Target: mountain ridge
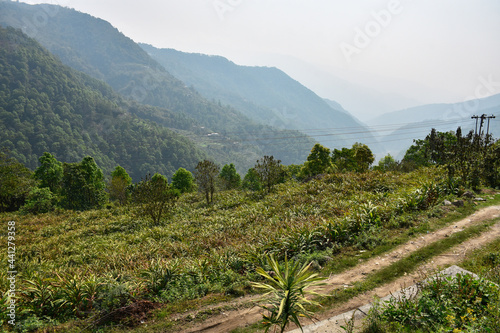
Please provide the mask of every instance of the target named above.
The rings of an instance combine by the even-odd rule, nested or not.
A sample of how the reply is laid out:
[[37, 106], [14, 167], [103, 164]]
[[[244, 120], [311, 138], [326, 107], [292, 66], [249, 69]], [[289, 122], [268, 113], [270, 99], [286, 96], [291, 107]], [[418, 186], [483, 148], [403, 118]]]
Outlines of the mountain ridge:
[[148, 173], [159, 172], [170, 176], [181, 166], [193, 170], [198, 160], [206, 157], [191, 141], [158, 124], [140, 119], [130, 111], [147, 112], [147, 106], [138, 105], [134, 102], [125, 100], [117, 94], [105, 83], [64, 65], [36, 41], [28, 37], [19, 30], [0, 27], [0, 133], [0, 146], [7, 148], [16, 159], [33, 169], [38, 165], [38, 157], [45, 152], [51, 152], [60, 160], [66, 162], [77, 162], [89, 154], [108, 175], [117, 164], [123, 166], [136, 181]]
[[[320, 130], [346, 127], [350, 128], [359, 127], [368, 132], [364, 125], [355, 119], [344, 109], [340, 110], [330, 106], [326, 101], [278, 68], [261, 66], [241, 66], [221, 56], [208, 55], [199, 53], [188, 53], [171, 49], [159, 49], [149, 44], [138, 44], [153, 58], [175, 76], [184, 81], [187, 85], [192, 86], [205, 97], [227, 104], [236, 108], [253, 120], [271, 124], [279, 127], [299, 130], [311, 136], [326, 146], [342, 147], [351, 145], [358, 140], [339, 133], [332, 133], [335, 137], [335, 144], [331, 143], [323, 133], [317, 135]], [[370, 141], [375, 142], [373, 136]]]
[[[38, 41], [61, 59], [63, 63], [104, 81], [126, 98], [131, 98], [141, 103], [163, 108], [164, 112], [138, 115], [165, 125], [163, 117], [171, 118], [174, 113], [192, 121], [192, 129], [181, 128], [198, 147], [217, 159], [219, 163], [236, 163], [240, 171], [244, 171], [254, 164], [257, 158], [265, 154], [274, 155], [285, 163], [301, 163], [306, 157], [314, 142], [300, 133], [280, 130], [252, 121], [233, 108], [207, 100], [169, 73], [134, 42], [105, 21], [72, 9], [51, 5], [32, 5], [9, 2], [0, 2], [0, 24], [23, 28], [23, 21], [41, 12], [50, 10], [54, 14], [42, 25], [32, 32]], [[231, 137], [208, 138], [207, 134], [224, 131], [232, 133]], [[279, 150], [269, 142], [277, 142], [272, 137], [288, 137], [290, 140], [281, 140]], [[264, 135], [259, 133], [271, 134], [269, 140], [254, 140]], [[81, 27], [88, 27], [85, 34], [77, 33]], [[245, 142], [237, 145], [233, 142]]]

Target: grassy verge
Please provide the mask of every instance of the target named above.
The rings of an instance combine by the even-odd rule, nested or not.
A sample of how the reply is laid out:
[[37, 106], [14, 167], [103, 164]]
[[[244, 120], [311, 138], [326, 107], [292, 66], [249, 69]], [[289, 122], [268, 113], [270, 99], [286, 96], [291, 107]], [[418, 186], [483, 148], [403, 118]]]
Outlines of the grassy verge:
[[[357, 282], [350, 288], [337, 291], [330, 297], [321, 299], [322, 308], [313, 309], [317, 312], [324, 311], [343, 303], [361, 294], [393, 281], [407, 273], [413, 272], [420, 266], [432, 258], [443, 253], [467, 240], [478, 236], [486, 231], [500, 219], [495, 219], [481, 222], [462, 231], [453, 234], [449, 237], [433, 243], [414, 252], [410, 255], [389, 266], [368, 275], [365, 280]], [[409, 240], [417, 234], [431, 232], [464, 218], [480, 208], [496, 205], [500, 203], [500, 194], [496, 196], [487, 202], [477, 205], [471, 205], [452, 212], [441, 218], [435, 218], [412, 229], [402, 232], [388, 244], [381, 245], [370, 251], [364, 252], [358, 257], [352, 255], [360, 251], [346, 251], [336, 258], [335, 263], [328, 268], [328, 272], [338, 273], [355, 266], [359, 263], [359, 259], [367, 259], [384, 253]], [[491, 250], [500, 249], [500, 240], [490, 245], [480, 252], [487, 260], [500, 264], [500, 255], [491, 255]], [[248, 327], [236, 329], [232, 333], [248, 333], [261, 331], [262, 327], [258, 322]], [[464, 268], [477, 265], [477, 260], [471, 259], [466, 263]]]
[[439, 278], [422, 287], [417, 298], [406, 298], [392, 301], [388, 304], [376, 304], [364, 322], [364, 332], [461, 332], [465, 331], [476, 332], [500, 332], [498, 325], [500, 321], [500, 270], [500, 239], [496, 239], [488, 244], [469, 253], [466, 259], [457, 264], [461, 267], [479, 275], [478, 281], [468, 276], [459, 275], [453, 278]]
[[[274, 253], [276, 257], [304, 261], [318, 260], [316, 269], [326, 274], [344, 270], [357, 264], [359, 258], [351, 255], [363, 249], [362, 259], [383, 253], [416, 235], [439, 227], [443, 213], [459, 218], [475, 209], [470, 206], [447, 212], [438, 206], [443, 189], [441, 184], [442, 172], [436, 168], [407, 174], [387, 173], [347, 174], [333, 175], [306, 183], [289, 182], [278, 186], [274, 192], [266, 196], [242, 191], [222, 191], [213, 205], [207, 206], [197, 194], [184, 195], [173, 214], [157, 225], [133, 213], [133, 207], [111, 207], [102, 210], [79, 212], [66, 211], [37, 215], [5, 214], [0, 217], [5, 220], [16, 220], [20, 231], [15, 243], [19, 254], [19, 288], [24, 290], [19, 305], [25, 315], [19, 318], [20, 326], [64, 332], [77, 332], [98, 316], [108, 316], [125, 307], [150, 302], [161, 308], [146, 318], [148, 326], [135, 324], [138, 331], [174, 331], [191, 321], [199, 321], [229, 308], [216, 304], [254, 293], [248, 281], [256, 281], [255, 267], [266, 265], [265, 254]], [[121, 323], [121, 317], [107, 326], [100, 325], [102, 331], [129, 331], [134, 329]], [[196, 316], [184, 316], [185, 310], [199, 312]], [[48, 302], [41, 295], [43, 290], [50, 290]], [[4, 279], [0, 279], [0, 292], [7, 287]], [[0, 240], [5, 241], [5, 233], [0, 235]]]
[[432, 258], [445, 252], [453, 247], [462, 243], [467, 240], [475, 237], [488, 230], [497, 220], [491, 220], [478, 225], [470, 227], [460, 232], [455, 233], [444, 239], [433, 243], [414, 252], [410, 255], [387, 267], [381, 269], [367, 276], [365, 280], [354, 284], [352, 288], [345, 289], [337, 292], [331, 297], [325, 298], [322, 303], [326, 307], [332, 307], [340, 303], [346, 302], [352, 298], [382, 285], [393, 281], [407, 273], [413, 272], [418, 267]]

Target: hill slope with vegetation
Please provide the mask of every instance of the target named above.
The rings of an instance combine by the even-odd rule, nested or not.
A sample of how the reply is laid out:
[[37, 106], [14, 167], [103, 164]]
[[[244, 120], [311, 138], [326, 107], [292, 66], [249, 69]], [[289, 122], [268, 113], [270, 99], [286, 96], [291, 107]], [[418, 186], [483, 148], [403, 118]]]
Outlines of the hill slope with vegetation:
[[[173, 49], [160, 49], [144, 44], [139, 45], [154, 59], [175, 76], [194, 88], [204, 96], [235, 107], [250, 118], [258, 122], [271, 124], [280, 128], [301, 130], [327, 146], [342, 147], [352, 145], [357, 139], [344, 133], [351, 131], [365, 131], [365, 141], [376, 143], [376, 141], [365, 126], [358, 122], [347, 112], [340, 107], [334, 107], [323, 100], [313, 92], [302, 85], [277, 68], [240, 66], [223, 57], [181, 52]], [[334, 135], [324, 135], [328, 133], [334, 133]], [[326, 129], [321, 132], [316, 129]]]
[[[136, 181], [150, 172], [159, 172], [170, 175], [181, 166], [193, 169], [197, 162], [206, 155], [195, 147], [191, 141], [154, 122], [142, 120], [133, 114], [143, 113], [150, 114], [150, 108], [126, 101], [103, 82], [91, 78], [64, 65], [35, 41], [27, 37], [19, 30], [0, 28], [0, 145], [10, 150], [13, 157], [31, 169], [38, 167], [38, 157], [47, 151], [52, 153], [59, 159], [66, 162], [77, 162], [87, 155], [93, 156], [99, 165], [108, 174], [118, 164], [124, 166]], [[182, 127], [187, 125], [182, 117], [173, 115], [170, 120], [172, 126]]]
[[[262, 275], [289, 260], [297, 264], [309, 264], [313, 269], [326, 274], [356, 265], [360, 258], [369, 258], [392, 248], [418, 233], [431, 231], [442, 222], [437, 220], [447, 213], [474, 211], [475, 202], [464, 199], [474, 197], [466, 188], [479, 190], [480, 186], [498, 186], [500, 181], [499, 144], [490, 138], [463, 136], [458, 129], [456, 135], [433, 131], [425, 141], [417, 142], [400, 165], [389, 171], [379, 166], [377, 171], [369, 168], [374, 159], [367, 146], [359, 144], [333, 152], [316, 143], [304, 164], [284, 167], [271, 156], [262, 157], [241, 183], [233, 165], [227, 165], [221, 170], [209, 160], [198, 163], [194, 177], [199, 193], [194, 193], [192, 174], [179, 168], [170, 185], [165, 177], [158, 173], [134, 184], [123, 168], [116, 167], [111, 181], [105, 184], [101, 170], [90, 156], [77, 163], [61, 163], [47, 153], [40, 157], [41, 165], [33, 174], [19, 163], [0, 153], [0, 210], [15, 212], [0, 213], [1, 218], [16, 227], [16, 252], [22, 254], [15, 258], [16, 279], [20, 294], [17, 303], [19, 326], [27, 330], [57, 325], [65, 332], [79, 331], [85, 327], [112, 331], [124, 325], [136, 326], [155, 309], [158, 322], [149, 331], [176, 330], [190, 320], [182, 317], [184, 310], [254, 293], [253, 282], [262, 281]], [[3, 304], [9, 303], [7, 271], [0, 271]], [[486, 230], [491, 224], [486, 223], [458, 238], [450, 237], [451, 244]], [[377, 273], [364, 284], [351, 291], [360, 294], [366, 286], [381, 283]], [[6, 181], [16, 184], [17, 192], [4, 192]], [[5, 251], [0, 257], [2, 261], [14, 260]], [[0, 319], [5, 324], [8, 317], [2, 312]], [[0, 239], [6, 242], [8, 237], [5, 232]], [[24, 37], [19, 31], [13, 37]]]
[[[286, 164], [299, 163], [307, 156], [307, 151], [314, 142], [301, 132], [281, 130], [252, 121], [233, 108], [209, 101], [169, 73], [135, 43], [105, 21], [64, 7], [51, 5], [31, 5], [15, 2], [5, 1], [0, 3], [0, 25], [18, 28], [37, 40], [52, 53], [59, 57], [64, 64], [104, 81], [124, 97], [141, 103], [164, 108], [146, 113], [137, 113], [139, 117], [149, 119], [168, 127], [172, 127], [170, 120], [173, 113], [190, 120], [190, 126], [181, 128], [182, 134], [189, 137], [199, 148], [215, 158], [220, 164], [235, 163], [240, 171], [245, 171], [254, 164], [256, 159], [263, 154], [274, 155]], [[40, 16], [46, 19], [41, 23], [33, 19]], [[207, 137], [214, 132], [219, 135]]]

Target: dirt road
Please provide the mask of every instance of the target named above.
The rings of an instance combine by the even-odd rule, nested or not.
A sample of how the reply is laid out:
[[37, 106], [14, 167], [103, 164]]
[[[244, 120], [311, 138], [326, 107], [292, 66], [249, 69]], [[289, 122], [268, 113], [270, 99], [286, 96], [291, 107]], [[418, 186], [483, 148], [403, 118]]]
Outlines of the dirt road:
[[[355, 267], [339, 274], [331, 276], [326, 280], [326, 284], [321, 291], [325, 293], [331, 293], [334, 289], [349, 287], [352, 283], [362, 280], [366, 275], [384, 267], [388, 266], [420, 248], [442, 239], [480, 222], [500, 217], [500, 206], [491, 206], [480, 210], [464, 219], [436, 231], [412, 240], [379, 257], [375, 257], [359, 264]], [[244, 308], [240, 310], [233, 310], [210, 318], [204, 322], [185, 329], [182, 333], [193, 333], [197, 332], [210, 333], [216, 333], [229, 332], [234, 329], [255, 323], [262, 318], [261, 308], [255, 306], [250, 308]], [[426, 270], [430, 271], [443, 266], [454, 264], [461, 261], [469, 251], [480, 247], [500, 237], [500, 222], [497, 222], [490, 230], [453, 248], [448, 252], [435, 257], [429, 262], [423, 265], [418, 271]], [[398, 290], [403, 286], [412, 285], [419, 277], [417, 272], [404, 276], [391, 283], [379, 287], [355, 298], [337, 307], [319, 314], [317, 320], [323, 320], [356, 308], [372, 301], [375, 295], [381, 297]], [[256, 301], [257, 297], [248, 297], [226, 304], [236, 307], [240, 304]], [[307, 325], [308, 321], [302, 324]]]

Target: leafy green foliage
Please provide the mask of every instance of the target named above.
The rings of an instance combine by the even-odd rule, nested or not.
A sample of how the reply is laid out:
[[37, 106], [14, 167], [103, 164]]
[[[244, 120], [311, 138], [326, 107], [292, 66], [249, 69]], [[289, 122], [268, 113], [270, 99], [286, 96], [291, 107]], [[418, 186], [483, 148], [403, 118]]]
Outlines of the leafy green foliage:
[[[33, 40], [28, 38], [19, 30], [0, 28], [0, 131], [0, 147], [5, 147], [11, 150], [12, 156], [29, 168], [34, 169], [38, 166], [40, 156], [42, 165], [37, 177], [44, 180], [42, 186], [49, 186], [54, 193], [55, 181], [60, 174], [54, 157], [63, 162], [72, 162], [80, 160], [86, 156], [93, 156], [98, 164], [109, 174], [117, 164], [124, 166], [129, 172], [132, 178], [139, 180], [141, 176], [149, 172], [160, 172], [167, 175], [172, 174], [179, 166], [192, 167], [206, 155], [198, 150], [190, 140], [164, 127], [166, 125], [172, 126], [175, 121], [159, 124], [152, 122], [155, 118], [150, 115], [152, 107], [144, 106], [125, 100], [104, 83], [64, 66], [54, 57]], [[149, 120], [142, 120], [133, 114], [139, 114]], [[50, 156], [43, 153], [49, 152]]]
[[[66, 106], [63, 120], [67, 119], [73, 108], [83, 117], [83, 121], [69, 117], [70, 127], [54, 118], [52, 127], [61, 127], [56, 134], [66, 136], [65, 140], [53, 140], [44, 137], [47, 148], [34, 150], [37, 157], [44, 151], [49, 151], [62, 161], [75, 161], [86, 155], [93, 156], [108, 174], [118, 164], [123, 165], [137, 182], [144, 174], [158, 172], [170, 176], [181, 166], [193, 171], [196, 162], [207, 157], [227, 163], [233, 161], [240, 170], [250, 168], [257, 157], [266, 154], [275, 154], [286, 163], [302, 163], [314, 142], [298, 131], [282, 130], [250, 120], [234, 108], [202, 97], [197, 91], [172, 75], [153, 59], [137, 44], [114, 28], [109, 23], [77, 11], [59, 6], [32, 5], [6, 1], [0, 4], [0, 24], [26, 30], [26, 17], [31, 18], [47, 11], [58, 13], [41, 25], [37, 25], [35, 37], [39, 42], [65, 64], [98, 80], [98, 91], [107, 97], [105, 103], [96, 107], [87, 101], [102, 102], [95, 92], [78, 100], [87, 102], [86, 107], [90, 114], [79, 110], [82, 103], [78, 102], [76, 108], [71, 98], [60, 106]], [[36, 168], [36, 159], [27, 156], [30, 148], [23, 142], [15, 156], [18, 160], [32, 168]], [[173, 128], [181, 131], [189, 140], [165, 128]], [[315, 107], [328, 109], [323, 101], [315, 96], [319, 103]], [[127, 99], [134, 99], [137, 103], [118, 98], [113, 89]], [[59, 100], [54, 101], [49, 91], [47, 95], [51, 103], [58, 104]], [[221, 133], [221, 137], [206, 137], [213, 132]], [[276, 137], [281, 141], [279, 149], [274, 145]], [[72, 139], [69, 151], [65, 149], [68, 139]], [[62, 86], [48, 82], [45, 87]], [[62, 147], [53, 147], [55, 142], [60, 142]], [[341, 113], [336, 119], [349, 117]], [[39, 133], [49, 136], [53, 131]], [[36, 143], [29, 140], [32, 150]], [[46, 73], [46, 68], [40, 68], [40, 73]], [[48, 100], [43, 100], [44, 106], [49, 105]], [[74, 136], [67, 136], [70, 128]], [[15, 146], [17, 141], [7, 138]], [[148, 126], [153, 122], [161, 126]], [[41, 85], [35, 88], [41, 93]], [[147, 133], [149, 138], [141, 139]]]
[[140, 216], [149, 216], [155, 224], [159, 224], [162, 218], [166, 214], [171, 214], [180, 194], [180, 192], [169, 185], [166, 177], [157, 173], [151, 177], [148, 175], [139, 183], [135, 187], [133, 191], [133, 199], [137, 206], [137, 211]]
[[79, 163], [64, 163], [63, 166], [62, 192], [64, 205], [68, 208], [82, 210], [102, 207], [107, 199], [105, 190], [106, 186], [102, 171], [97, 165], [92, 157], [86, 157]]
[[168, 267], [168, 264], [158, 259], [154, 259], [150, 261], [150, 266], [146, 269], [143, 270], [141, 275], [145, 279], [148, 290], [155, 294], [159, 294], [163, 290], [164, 290], [168, 287], [169, 283], [173, 281], [177, 277], [178, 273], [178, 268], [176, 264], [172, 267]]
[[[186, 193], [179, 198], [169, 217], [169, 223], [143, 223], [130, 207], [113, 206], [108, 209], [80, 211], [66, 211], [37, 215], [16, 215], [14, 219], [23, 225], [23, 239], [17, 246], [22, 254], [23, 275], [19, 280], [19, 289], [25, 291], [37, 275], [46, 281], [40, 287], [48, 290], [43, 313], [38, 310], [40, 303], [34, 302], [35, 294], [23, 296], [19, 301], [20, 322], [26, 320], [26, 325], [48, 325], [52, 319], [61, 322], [76, 318], [103, 317], [134, 302], [146, 300], [163, 303], [168, 307], [183, 309], [204, 300], [232, 295], [244, 295], [250, 291], [250, 281], [257, 281], [256, 267], [267, 267], [265, 256], [272, 254], [280, 261], [287, 257], [300, 264], [313, 262], [311, 268], [318, 269], [349, 248], [371, 248], [390, 230], [410, 226], [394, 223], [400, 220], [411, 220], [414, 228], [418, 227], [422, 219], [412, 218], [421, 211], [411, 207], [403, 200], [408, 195], [423, 188], [422, 183], [432, 181], [440, 186], [446, 175], [442, 168], [428, 168], [407, 174], [374, 172], [333, 174], [305, 183], [289, 180], [283, 184], [277, 184], [272, 192], [265, 196], [253, 196], [244, 191], [222, 191], [209, 207], [196, 193]], [[100, 283], [94, 298], [89, 299], [82, 290], [88, 279]], [[0, 291], [7, 290], [6, 278], [0, 278]], [[430, 191], [422, 191], [417, 197], [421, 198]], [[6, 260], [6, 253], [0, 254], [0, 259]], [[82, 277], [80, 282], [74, 280], [75, 276]], [[63, 302], [68, 302], [68, 306], [60, 307]], [[125, 324], [121, 319], [116, 319], [117, 323]], [[59, 287], [64, 283], [66, 291]]]
[[330, 156], [330, 149], [324, 147], [317, 142], [311, 150], [311, 152], [307, 158], [307, 162], [305, 162], [302, 172], [304, 176], [314, 176], [325, 173], [331, 171], [332, 165], [332, 160]]
[[283, 178], [283, 168], [281, 164], [281, 160], [277, 160], [272, 156], [266, 156], [258, 160], [254, 168], [259, 177], [261, 183], [267, 191], [269, 194], [274, 186]]
[[334, 149], [332, 153], [332, 162], [334, 163], [338, 170], [343, 172], [348, 171], [352, 171], [356, 169], [356, 162], [354, 158], [354, 152], [352, 149], [346, 148], [345, 147], [340, 150], [338, 149]]
[[392, 155], [388, 154], [383, 158], [379, 161], [378, 165], [374, 167], [374, 170], [379, 170], [383, 172], [392, 171], [396, 171], [398, 168], [399, 164], [394, 158]]
[[255, 168], [250, 168], [244, 178], [242, 184], [242, 188], [247, 189], [254, 191], [260, 191], [262, 188], [262, 184], [261, 184], [259, 176]]
[[18, 210], [24, 203], [29, 191], [36, 185], [32, 178], [32, 172], [21, 163], [20, 163], [14, 158], [9, 156], [7, 151], [0, 151], [0, 212]]
[[373, 154], [367, 145], [359, 143], [355, 143], [352, 147], [354, 151], [354, 158], [356, 162], [356, 171], [361, 172], [366, 172], [374, 161], [374, 157]]
[[291, 321], [302, 329], [299, 317], [306, 317], [311, 318], [312, 312], [305, 309], [305, 305], [319, 305], [318, 303], [306, 298], [307, 295], [320, 295], [309, 289], [322, 284], [323, 278], [318, 277], [318, 274], [309, 272], [310, 264], [291, 263], [285, 258], [283, 270], [275, 259], [271, 255], [267, 260], [274, 274], [272, 276], [261, 267], [256, 268], [256, 272], [264, 278], [267, 283], [252, 283], [254, 287], [265, 290], [264, 296], [270, 295], [269, 304], [262, 306], [269, 314], [263, 315], [265, 332], [275, 326], [279, 327], [279, 332], [283, 333]]
[[351, 148], [342, 148], [341, 150], [335, 149], [332, 154], [332, 160], [338, 170], [343, 171], [347, 171], [366, 172], [374, 161], [374, 157], [373, 154], [367, 145], [359, 143], [355, 143]]
[[380, 308], [376, 308], [370, 313], [371, 332], [376, 326], [380, 332], [390, 331], [405, 331], [418, 329], [423, 332], [451, 331], [458, 332], [463, 330], [472, 331], [486, 327], [492, 328], [491, 324], [500, 317], [499, 303], [500, 299], [500, 290], [498, 286], [482, 279], [477, 279], [467, 274], [459, 274], [455, 277], [437, 277], [431, 279], [421, 287], [420, 291], [416, 296], [410, 297], [403, 293], [402, 297], [398, 299], [392, 299]]
[[238, 188], [241, 184], [241, 177], [237, 172], [235, 166], [231, 163], [230, 165], [226, 164], [222, 169], [219, 175], [220, 180], [221, 178], [223, 188], [227, 190], [234, 189]]
[[481, 183], [485, 183], [490, 186], [498, 186], [498, 181], [500, 174], [498, 158], [500, 157], [500, 151], [497, 144], [491, 138], [478, 135], [474, 135], [472, 131], [463, 136], [460, 126], [454, 135], [452, 132], [442, 133], [432, 129], [431, 133], [423, 140], [417, 140], [413, 146], [408, 150], [403, 160], [404, 163], [410, 162], [417, 166], [422, 165], [442, 165], [446, 167], [450, 178], [458, 178], [462, 185], [475, 189], [477, 189]]
[[179, 168], [174, 174], [172, 177], [172, 187], [178, 190], [182, 192], [180, 193], [188, 193], [192, 191], [193, 191], [194, 185], [194, 178], [191, 172], [183, 168]]
[[128, 174], [124, 168], [118, 165], [111, 174], [111, 178], [107, 186], [109, 191], [111, 201], [112, 200], [116, 200], [122, 205], [126, 204], [129, 196], [128, 189], [132, 182], [132, 178]]
[[39, 187], [44, 189], [44, 187], [49, 188], [52, 193], [57, 193], [60, 191], [63, 174], [63, 170], [62, 163], [56, 159], [53, 155], [45, 151], [42, 156], [40, 156], [39, 160], [40, 166], [35, 170], [34, 174], [34, 178], [40, 182]]
[[50, 189], [45, 187], [41, 188], [35, 187], [29, 192], [27, 196], [26, 203], [21, 207], [21, 211], [25, 213], [34, 213], [32, 214], [46, 213], [52, 211], [55, 207], [55, 198], [53, 194]]
[[213, 196], [216, 190], [217, 177], [219, 173], [219, 166], [213, 162], [208, 160], [200, 161], [196, 167], [195, 177], [196, 183], [197, 181], [199, 191], [204, 194], [206, 201], [207, 205], [213, 201]]

